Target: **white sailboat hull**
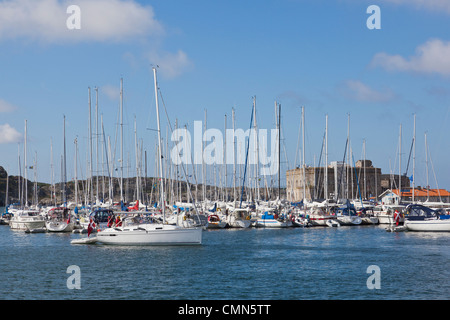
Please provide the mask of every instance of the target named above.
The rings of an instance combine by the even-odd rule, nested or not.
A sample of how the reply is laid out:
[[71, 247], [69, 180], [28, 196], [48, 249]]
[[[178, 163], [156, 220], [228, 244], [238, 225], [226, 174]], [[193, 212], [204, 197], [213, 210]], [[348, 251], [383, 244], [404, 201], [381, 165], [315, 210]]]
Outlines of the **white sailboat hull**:
[[153, 224], [143, 224], [138, 226], [115, 228], [108, 228], [97, 233], [97, 241], [104, 244], [117, 245], [200, 245], [202, 242], [202, 228], [183, 228], [171, 225]]
[[364, 217], [360, 218], [362, 219], [362, 224], [379, 224], [379, 219], [376, 217]]
[[407, 219], [406, 219], [404, 223], [404, 225], [409, 231], [442, 232], [450, 232], [450, 219], [440, 220], [436, 219], [432, 220], [427, 220], [411, 221]]
[[66, 223], [68, 222], [62, 221], [47, 221], [45, 225], [48, 232], [72, 232], [74, 229], [74, 223], [72, 222]]
[[327, 226], [327, 221], [330, 220], [335, 220], [336, 218], [336, 216], [330, 215], [310, 215], [309, 218], [310, 223], [314, 226]]
[[338, 222], [342, 225], [359, 225], [362, 223], [362, 219], [358, 216], [338, 216], [337, 218]]
[[283, 228], [291, 226], [293, 224], [289, 221], [281, 221], [274, 219], [257, 219], [254, 225], [255, 227], [274, 228]]
[[230, 227], [235, 228], [249, 228], [251, 225], [251, 221], [249, 220], [243, 220], [233, 219], [228, 223]]

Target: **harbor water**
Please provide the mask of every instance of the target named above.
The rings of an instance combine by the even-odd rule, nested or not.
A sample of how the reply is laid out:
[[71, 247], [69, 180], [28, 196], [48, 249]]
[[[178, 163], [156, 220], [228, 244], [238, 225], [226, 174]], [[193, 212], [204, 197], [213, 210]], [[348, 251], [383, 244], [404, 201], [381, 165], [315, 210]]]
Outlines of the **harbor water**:
[[[386, 232], [383, 226], [359, 226], [332, 228], [328, 227], [269, 229], [239, 229], [205, 230], [203, 234], [203, 244], [199, 246], [126, 247], [99, 245], [72, 245], [70, 241], [87, 235], [44, 233], [28, 234], [22, 231], [15, 231], [4, 225], [0, 229], [0, 271], [2, 275], [0, 300], [70, 300], [74, 299], [93, 300], [266, 300], [407, 300], [412, 299], [427, 300], [448, 299], [450, 291], [450, 269], [447, 264], [450, 258], [449, 233]], [[69, 285], [74, 265], [77, 270], [79, 288], [74, 288]]]

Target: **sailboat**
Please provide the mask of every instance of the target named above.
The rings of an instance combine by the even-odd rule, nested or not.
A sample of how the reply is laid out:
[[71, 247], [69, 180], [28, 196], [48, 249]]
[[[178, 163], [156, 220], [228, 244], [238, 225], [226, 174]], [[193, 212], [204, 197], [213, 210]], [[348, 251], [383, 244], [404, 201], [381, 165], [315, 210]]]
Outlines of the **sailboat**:
[[255, 228], [256, 227], [275, 228], [284, 228], [292, 226], [292, 221], [288, 219], [287, 220], [283, 214], [280, 216], [275, 209], [269, 209], [263, 213], [254, 223]]
[[121, 245], [200, 245], [202, 242], [202, 227], [181, 227], [177, 225], [170, 225], [166, 223], [165, 218], [164, 183], [162, 163], [161, 135], [160, 124], [158, 98], [158, 88], [156, 72], [156, 68], [153, 67], [157, 118], [159, 147], [158, 149], [160, 178], [161, 196], [160, 202], [162, 206], [163, 219], [163, 223], [141, 223], [132, 225], [109, 228], [98, 232], [96, 237], [97, 241], [104, 244]]
[[48, 215], [48, 220], [46, 220], [45, 225], [47, 231], [52, 232], [72, 232], [75, 226], [75, 222], [72, 218], [69, 209], [65, 207], [56, 207], [49, 210]]
[[443, 209], [434, 210], [425, 206], [416, 204], [412, 204], [407, 206], [406, 210], [407, 214], [404, 221], [404, 226], [407, 230], [412, 231], [423, 231], [446, 232], [450, 232], [450, 215], [447, 215]]
[[363, 222], [361, 218], [357, 213], [354, 207], [350, 204], [349, 200], [347, 200], [346, 205], [341, 207], [337, 209], [336, 214], [337, 220], [340, 224], [341, 225], [359, 225]]
[[226, 221], [231, 228], [247, 228], [251, 227], [252, 222], [251, 221], [251, 215], [248, 209], [249, 208], [235, 208], [227, 217]]

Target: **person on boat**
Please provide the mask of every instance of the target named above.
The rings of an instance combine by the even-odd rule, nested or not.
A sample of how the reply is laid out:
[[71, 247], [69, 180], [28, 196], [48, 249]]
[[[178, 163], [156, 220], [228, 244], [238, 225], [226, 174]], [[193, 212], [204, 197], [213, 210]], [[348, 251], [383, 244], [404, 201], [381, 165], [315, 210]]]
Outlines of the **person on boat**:
[[116, 218], [115, 222], [115, 226], [122, 226], [122, 222], [120, 216], [120, 215]]

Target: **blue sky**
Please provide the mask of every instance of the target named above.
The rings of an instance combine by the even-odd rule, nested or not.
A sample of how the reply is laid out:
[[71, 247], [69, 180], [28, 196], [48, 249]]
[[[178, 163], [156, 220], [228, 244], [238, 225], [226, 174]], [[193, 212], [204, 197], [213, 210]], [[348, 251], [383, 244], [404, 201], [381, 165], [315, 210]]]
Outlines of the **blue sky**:
[[[236, 128], [248, 129], [252, 107], [252, 97], [256, 96], [258, 126], [269, 129], [274, 127], [274, 101], [281, 103], [284, 143], [290, 168], [294, 167], [302, 105], [306, 115], [306, 163], [311, 165], [319, 158], [325, 126], [325, 114], [329, 116], [329, 161], [342, 161], [347, 134], [347, 118], [350, 113], [350, 139], [355, 160], [362, 159], [362, 144], [366, 140], [366, 156], [385, 173], [398, 172], [398, 155], [399, 129], [402, 125], [402, 172], [406, 169], [413, 133], [413, 120], [416, 113], [416, 185], [426, 185], [425, 140], [426, 131], [429, 151], [429, 185], [450, 189], [449, 149], [450, 73], [450, 5], [447, 0], [381, 0], [377, 1], [351, 0], [322, 1], [304, 0], [250, 1], [181, 1], [173, 0], [143, 1], [101, 0], [97, 1], [9, 0], [0, 2], [0, 164], [15, 176], [18, 172], [18, 146], [23, 160], [24, 121], [28, 123], [28, 164], [37, 156], [39, 181], [50, 182], [50, 146], [52, 141], [56, 180], [60, 179], [59, 163], [62, 152], [63, 115], [66, 119], [67, 169], [70, 180], [74, 173], [74, 139], [78, 138], [79, 162], [78, 176], [86, 175], [88, 111], [88, 86], [92, 91], [92, 110], [95, 110], [95, 87], [99, 88], [99, 114], [103, 115], [105, 135], [111, 137], [113, 149], [117, 130], [120, 77], [124, 82], [124, 123], [126, 151], [130, 160], [129, 174], [134, 177], [134, 120], [136, 116], [138, 136], [149, 156], [149, 176], [154, 173], [155, 132], [147, 129], [156, 127], [152, 65], [159, 65], [158, 80], [171, 120], [193, 127], [193, 121], [204, 119], [204, 109], [208, 114], [208, 127], [223, 129], [225, 113], [231, 129], [231, 108], [236, 109]], [[379, 5], [381, 12], [381, 29], [369, 30], [366, 25], [368, 5]], [[80, 7], [81, 29], [70, 30], [66, 27], [67, 7], [73, 4]], [[412, 175], [412, 163], [407, 174]]]

